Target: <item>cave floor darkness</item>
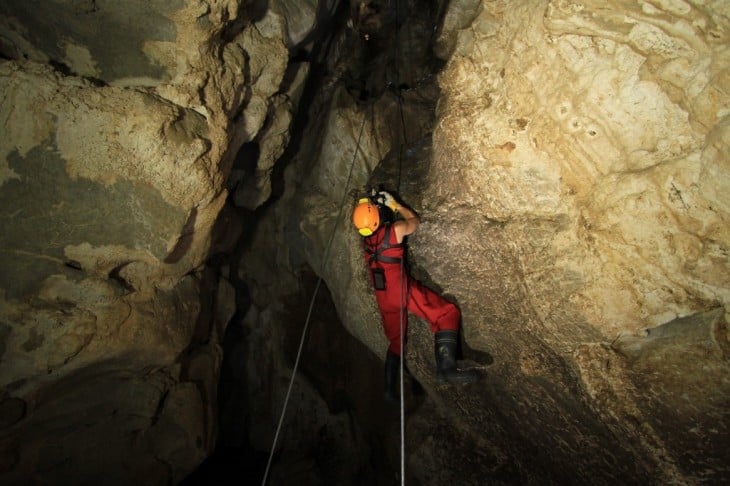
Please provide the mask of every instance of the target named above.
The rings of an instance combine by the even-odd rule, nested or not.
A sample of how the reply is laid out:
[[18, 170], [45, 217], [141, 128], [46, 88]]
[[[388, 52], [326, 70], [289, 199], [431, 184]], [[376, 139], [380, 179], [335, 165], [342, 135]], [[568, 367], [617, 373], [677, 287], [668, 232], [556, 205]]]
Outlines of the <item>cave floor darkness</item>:
[[208, 458], [191, 474], [179, 484], [183, 486], [222, 485], [260, 484], [264, 474], [269, 454], [254, 450], [251, 446], [239, 447], [223, 446], [217, 448], [212, 455]]
[[[277, 484], [343, 484], [331, 478], [342, 478], [342, 474], [352, 479], [346, 484], [399, 484], [396, 471], [399, 467], [398, 445], [400, 425], [400, 405], [383, 399], [382, 361], [365, 346], [347, 332], [339, 320], [330, 291], [322, 284], [317, 294], [296, 378], [307, 382], [325, 403], [333, 423], [324, 423], [321, 430], [314, 449], [301, 450], [280, 440], [272, 463], [268, 484], [273, 484], [274, 469]], [[217, 446], [213, 453], [180, 484], [187, 486], [241, 484], [261, 484], [270, 452], [257, 450], [250, 445], [248, 437], [251, 407], [245, 394], [245, 374], [240, 353], [246, 352], [246, 332], [241, 323], [230, 323], [223, 341], [224, 352], [219, 389], [220, 430]], [[318, 278], [309, 268], [300, 273], [301, 291], [287, 300], [289, 331], [279, 344], [292, 365], [299, 345], [302, 316], [307, 312]], [[407, 374], [405, 380], [406, 416], [419, 408], [425, 398], [425, 392], [416, 380]], [[331, 432], [341, 426], [337, 419], [344, 416], [355, 425], [350, 432], [359, 437], [359, 442], [344, 450], [339, 443], [333, 443]], [[294, 427], [297, 404], [290, 401], [282, 428]], [[296, 469], [314, 471], [314, 477], [321, 477], [321, 482], [307, 483]], [[356, 475], [353, 471], [353, 456], [362, 458]]]

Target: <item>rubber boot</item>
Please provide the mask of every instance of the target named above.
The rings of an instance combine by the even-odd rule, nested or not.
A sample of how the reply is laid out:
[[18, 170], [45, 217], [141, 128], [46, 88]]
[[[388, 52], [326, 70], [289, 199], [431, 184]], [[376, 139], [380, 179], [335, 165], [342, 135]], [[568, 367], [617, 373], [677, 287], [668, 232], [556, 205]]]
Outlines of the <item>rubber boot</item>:
[[435, 333], [435, 354], [437, 369], [437, 378], [440, 383], [450, 383], [465, 384], [472, 383], [478, 380], [478, 374], [473, 370], [459, 370], [456, 365], [456, 354], [458, 342], [458, 331], [439, 331]]
[[384, 377], [384, 397], [386, 401], [397, 401], [399, 397], [399, 381], [400, 357], [388, 350], [385, 358]]

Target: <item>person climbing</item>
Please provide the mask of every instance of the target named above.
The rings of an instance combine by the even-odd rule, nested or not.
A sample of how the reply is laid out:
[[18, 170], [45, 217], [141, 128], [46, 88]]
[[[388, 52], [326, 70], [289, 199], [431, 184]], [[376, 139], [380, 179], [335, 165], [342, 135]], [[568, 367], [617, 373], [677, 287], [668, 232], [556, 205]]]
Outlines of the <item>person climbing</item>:
[[[457, 365], [457, 348], [461, 319], [461, 312], [457, 305], [447, 300], [411, 276], [406, 269], [404, 239], [419, 227], [420, 218], [411, 208], [398, 202], [388, 191], [372, 192], [369, 197], [359, 199], [352, 215], [352, 222], [362, 237], [366, 261], [371, 273], [375, 296], [381, 314], [384, 331], [389, 343], [385, 360], [385, 400], [396, 400], [398, 395], [396, 387], [401, 355], [401, 318], [403, 327], [403, 334], [407, 339], [407, 322], [408, 312], [428, 321], [434, 335], [437, 378], [441, 383], [473, 383], [478, 377], [473, 370], [458, 370]], [[404, 337], [403, 345], [408, 341]]]

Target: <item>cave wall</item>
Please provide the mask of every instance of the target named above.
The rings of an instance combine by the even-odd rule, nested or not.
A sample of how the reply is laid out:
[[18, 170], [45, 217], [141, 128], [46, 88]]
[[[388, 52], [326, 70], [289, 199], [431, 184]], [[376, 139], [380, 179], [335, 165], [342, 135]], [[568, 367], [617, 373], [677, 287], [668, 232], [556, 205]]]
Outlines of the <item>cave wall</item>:
[[[484, 7], [457, 37], [448, 66], [440, 78], [442, 88], [435, 139], [434, 177], [457, 169], [463, 177], [460, 187], [445, 187], [433, 200], [433, 207], [457, 192], [466, 205], [478, 206], [485, 218], [505, 224], [518, 252], [532, 305], [558, 341], [569, 341], [587, 324], [610, 336], [642, 326], [651, 327], [684, 315], [727, 304], [727, 161], [727, 13], [718, 2], [714, 5], [623, 3], [613, 6], [598, 2], [546, 2], [508, 11], [498, 2]], [[476, 138], [474, 124], [485, 122]]]
[[[729, 433], [710, 424], [727, 423], [727, 374], [728, 222], [728, 11], [724, 3], [663, 2], [532, 2], [514, 9], [505, 2], [484, 2], [462, 21], [457, 32], [443, 32], [438, 52], [449, 53], [449, 62], [439, 77], [441, 92], [433, 138], [433, 155], [422, 205], [430, 228], [413, 240], [432, 263], [445, 248], [468, 256], [432, 275], [437, 282], [458, 281], [453, 293], [473, 316], [466, 329], [493, 351], [495, 362], [512, 362], [527, 376], [555, 375], [560, 366], [519, 336], [525, 330], [548, 346], [579, 377], [577, 392], [599, 416], [617, 432], [640, 438], [660, 466], [652, 473], [669, 481], [719, 480], [727, 474], [721, 445]], [[701, 471], [700, 462], [715, 472]]]
[[0, 481], [8, 485], [33, 480], [41, 484], [79, 483], [162, 484], [180, 481], [214, 449], [217, 435], [217, 384], [221, 357], [220, 338], [235, 309], [234, 291], [227, 279], [204, 265], [210, 255], [229, 249], [242, 228], [225, 204], [228, 194], [226, 183], [239, 147], [255, 138], [265, 124], [275, 92], [283, 107], [287, 91], [278, 92], [288, 66], [289, 42], [314, 24], [317, 4], [299, 4], [296, 29], [275, 12], [258, 9], [238, 1], [110, 2], [112, 1], [7, 1], [0, 5], [0, 120], [0, 202], [0, 443]]

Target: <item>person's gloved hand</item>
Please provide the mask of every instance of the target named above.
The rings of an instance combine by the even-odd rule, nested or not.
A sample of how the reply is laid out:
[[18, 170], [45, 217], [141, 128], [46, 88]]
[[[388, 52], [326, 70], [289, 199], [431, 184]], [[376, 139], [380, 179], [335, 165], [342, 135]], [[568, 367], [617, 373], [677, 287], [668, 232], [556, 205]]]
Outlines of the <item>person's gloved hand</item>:
[[374, 189], [372, 189], [370, 197], [371, 201], [376, 204], [381, 206], [385, 206], [385, 199], [381, 192], [378, 192]]
[[391, 210], [396, 211], [398, 207], [398, 204], [394, 197], [388, 192], [386, 191], [380, 191], [378, 196], [382, 196], [382, 198], [384, 205], [390, 208]]

